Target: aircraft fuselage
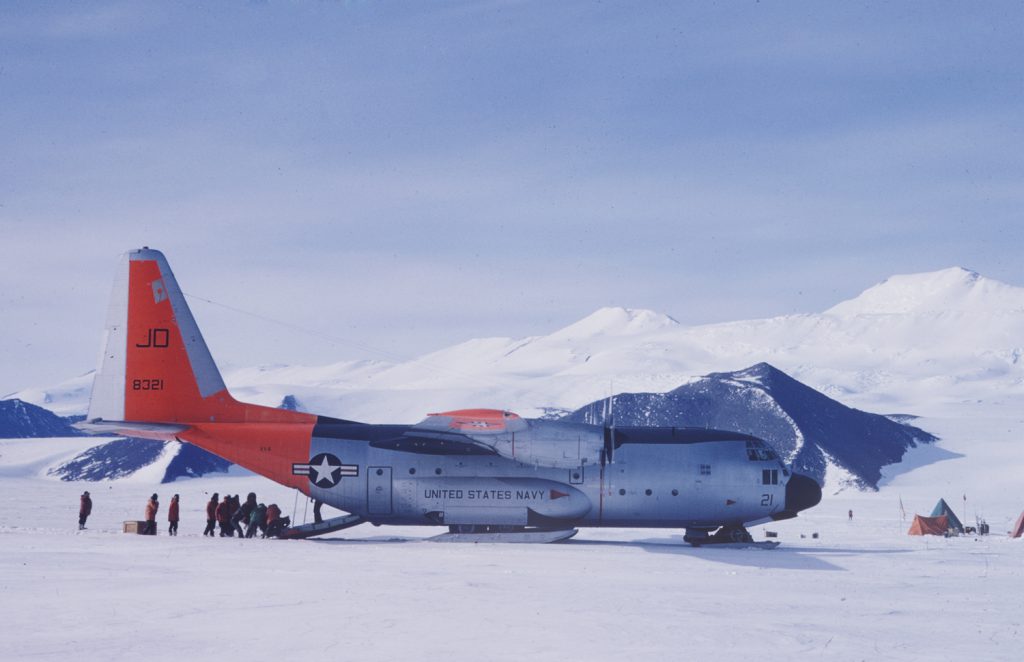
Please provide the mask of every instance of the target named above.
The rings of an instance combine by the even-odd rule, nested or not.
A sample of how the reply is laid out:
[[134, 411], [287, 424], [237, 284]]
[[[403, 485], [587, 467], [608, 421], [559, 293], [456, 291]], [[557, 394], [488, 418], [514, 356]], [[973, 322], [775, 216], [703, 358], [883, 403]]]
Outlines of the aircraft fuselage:
[[[715, 528], [725, 523], [743, 525], [789, 517], [785, 491], [792, 476], [782, 463], [756, 439], [743, 434], [678, 428], [623, 428], [616, 430], [612, 458], [568, 467], [543, 467], [494, 454], [437, 454], [390, 450], [372, 445], [408, 433], [409, 426], [328, 423], [315, 426], [310, 450], [312, 468], [296, 464], [296, 473], [309, 472], [309, 496], [378, 524], [429, 525], [538, 525], [564, 523], [580, 526]], [[605, 428], [575, 424], [585, 433], [600, 435]]]

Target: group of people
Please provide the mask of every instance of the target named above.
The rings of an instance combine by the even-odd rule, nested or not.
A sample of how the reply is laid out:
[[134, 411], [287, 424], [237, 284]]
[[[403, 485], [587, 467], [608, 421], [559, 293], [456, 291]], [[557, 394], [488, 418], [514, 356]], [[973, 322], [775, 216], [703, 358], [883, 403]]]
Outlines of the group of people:
[[[145, 511], [145, 527], [142, 534], [149, 535], [156, 535], [157, 531], [156, 516], [159, 510], [158, 494], [154, 493], [147, 503]], [[168, 520], [169, 524], [168, 535], [177, 536], [179, 517], [179, 494], [174, 494], [168, 508]]]
[[[276, 537], [291, 524], [289, 517], [284, 517], [276, 504], [265, 505], [257, 502], [255, 493], [250, 492], [245, 502], [240, 502], [239, 495], [225, 495], [221, 501], [218, 493], [214, 493], [207, 505], [207, 525], [203, 535], [216, 536], [216, 526], [220, 529], [219, 537], [234, 537], [237, 532], [238, 537], [253, 538], [258, 531], [262, 537]], [[147, 502], [145, 509], [145, 521], [142, 533], [148, 535], [157, 535], [156, 517], [160, 507], [158, 496], [155, 492]], [[174, 494], [168, 508], [168, 535], [176, 536], [178, 532], [179, 516], [179, 494]], [[92, 509], [90, 493], [86, 491], [80, 496], [79, 529], [83, 530]]]
[[238, 495], [225, 495], [221, 501], [218, 493], [214, 493], [206, 506], [207, 516], [207, 525], [203, 535], [216, 536], [216, 527], [220, 528], [219, 537], [237, 537], [253, 538], [258, 531], [262, 537], [276, 537], [290, 525], [290, 518], [282, 516], [280, 508], [275, 504], [266, 505], [257, 502], [255, 493], [250, 492], [243, 503]]

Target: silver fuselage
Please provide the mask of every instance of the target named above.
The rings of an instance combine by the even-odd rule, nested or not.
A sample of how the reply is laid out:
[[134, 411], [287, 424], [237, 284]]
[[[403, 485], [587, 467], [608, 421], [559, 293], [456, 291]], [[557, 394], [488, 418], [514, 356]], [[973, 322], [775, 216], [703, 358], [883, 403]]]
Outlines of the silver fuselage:
[[[310, 455], [329, 454], [351, 469], [332, 486], [320, 487], [310, 479], [309, 496], [378, 524], [429, 525], [489, 525], [568, 524], [579, 526], [714, 528], [723, 525], [753, 524], [770, 520], [785, 510], [786, 485], [791, 473], [770, 451], [751, 451], [751, 436], [715, 432], [714, 440], [700, 441], [701, 430], [676, 433], [676, 429], [625, 428], [618, 431], [617, 444], [606, 453], [586, 453], [580, 440], [561, 438], [551, 443], [564, 449], [554, 467], [492, 454], [435, 454], [375, 448], [371, 440], [393, 436], [402, 430], [397, 426], [338, 426], [327, 436], [313, 436]], [[562, 432], [569, 429], [592, 440], [608, 433], [599, 426], [537, 422], [543, 435], [545, 423]]]

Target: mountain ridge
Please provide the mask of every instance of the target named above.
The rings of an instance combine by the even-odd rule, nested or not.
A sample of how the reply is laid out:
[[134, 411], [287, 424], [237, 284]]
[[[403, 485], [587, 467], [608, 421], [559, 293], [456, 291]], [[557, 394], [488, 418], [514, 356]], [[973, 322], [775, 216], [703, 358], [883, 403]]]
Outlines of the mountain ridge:
[[566, 416], [564, 420], [585, 423], [605, 423], [604, 414], [611, 412], [617, 426], [707, 427], [746, 433], [762, 438], [796, 471], [813, 477], [823, 484], [830, 466], [837, 467], [850, 476], [855, 487], [877, 490], [883, 467], [900, 462], [907, 450], [939, 440], [934, 435], [909, 424], [846, 406], [796, 380], [768, 363], [760, 363], [738, 371], [712, 373], [665, 393], [623, 393], [590, 403]]
[[[415, 422], [428, 410], [482, 405], [515, 410], [524, 415], [541, 415], [550, 408], [571, 410], [616, 391], [664, 392], [700, 375], [768, 362], [819, 391], [869, 409], [918, 412], [945, 402], [989, 397], [992, 393], [1024, 393], [1024, 303], [1024, 289], [995, 281], [965, 269], [954, 268], [908, 276], [895, 276], [832, 308], [845, 314], [813, 313], [686, 327], [668, 316], [648, 310], [608, 307], [541, 337], [472, 339], [404, 362], [346, 361], [320, 366], [267, 366], [224, 371], [225, 380], [236, 397], [276, 407], [287, 394], [299, 398], [310, 411], [372, 422]], [[61, 414], [84, 413], [88, 397], [87, 375], [50, 389], [27, 389], [16, 394], [35, 404], [59, 403]], [[909, 296], [926, 301], [909, 313], [857, 314], [857, 310], [874, 310], [880, 296], [890, 308]], [[935, 312], [936, 301], [959, 301], [957, 309]]]

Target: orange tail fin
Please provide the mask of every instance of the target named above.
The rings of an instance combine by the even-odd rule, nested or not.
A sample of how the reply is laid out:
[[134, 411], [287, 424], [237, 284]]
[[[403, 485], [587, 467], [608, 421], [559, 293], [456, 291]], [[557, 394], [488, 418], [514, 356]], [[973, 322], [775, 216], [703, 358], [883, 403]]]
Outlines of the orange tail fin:
[[168, 437], [191, 426], [214, 423], [307, 423], [315, 421], [316, 416], [238, 402], [228, 392], [164, 255], [160, 251], [144, 248], [124, 254], [115, 281], [105, 334], [105, 348], [95, 378], [87, 421], [92, 424], [105, 423], [146, 424], [142, 425], [121, 425], [119, 431], [142, 436]]

